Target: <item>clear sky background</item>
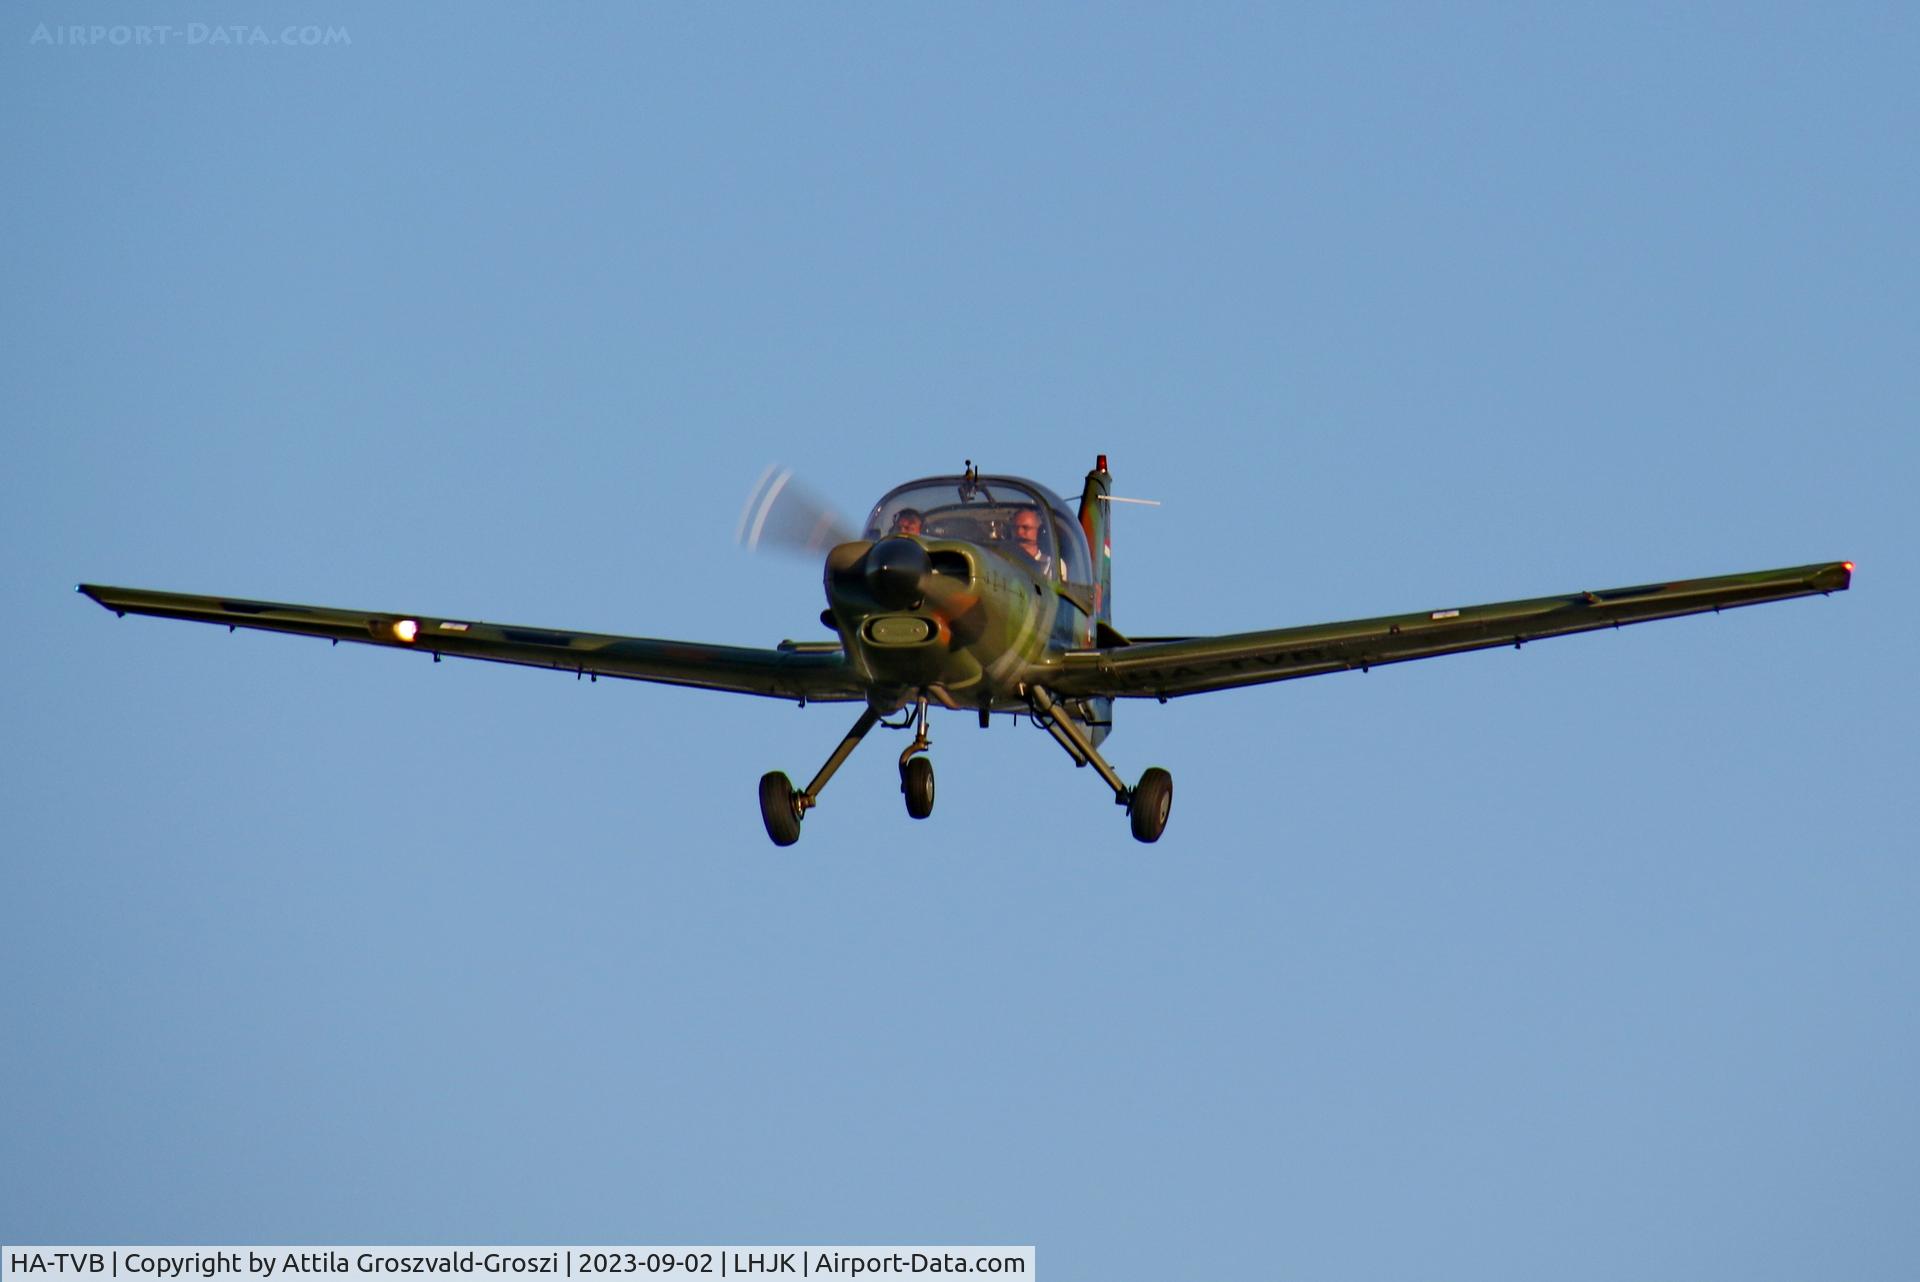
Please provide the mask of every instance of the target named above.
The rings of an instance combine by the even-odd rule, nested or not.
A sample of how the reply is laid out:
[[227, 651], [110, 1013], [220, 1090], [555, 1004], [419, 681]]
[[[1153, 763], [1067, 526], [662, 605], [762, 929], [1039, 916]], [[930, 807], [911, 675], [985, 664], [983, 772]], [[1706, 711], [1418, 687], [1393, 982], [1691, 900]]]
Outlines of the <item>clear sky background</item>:
[[[1908, 5], [1497, 6], [277, 5], [263, 22], [341, 26], [351, 44], [312, 48], [188, 45], [188, 24], [252, 20], [244, 6], [9, 3], [0, 28], [0, 422], [0, 647], [0, 1240], [157, 1242], [1034, 1242], [1045, 1278], [1908, 1278], [1920, 1253], [1920, 1025], [1914, 649], [1920, 21]], [[780, 459], [853, 511], [899, 480], [977, 462], [1073, 492], [1100, 451], [1128, 496], [1115, 533], [1117, 624], [1142, 634], [1280, 626], [1853, 557], [1852, 593], [1120, 712], [1108, 753], [1127, 777], [1162, 764], [1178, 789], [1166, 838], [1143, 848], [1097, 782], [1031, 729], [936, 717], [937, 812], [905, 818], [889, 735], [855, 755], [789, 852], [766, 842], [754, 799], [764, 769], [809, 776], [853, 713], [110, 616], [71, 591], [79, 580], [743, 644], [820, 638], [818, 566], [739, 553], [732, 528], [753, 478]], [[173, 24], [168, 47], [34, 44], [40, 23]]]

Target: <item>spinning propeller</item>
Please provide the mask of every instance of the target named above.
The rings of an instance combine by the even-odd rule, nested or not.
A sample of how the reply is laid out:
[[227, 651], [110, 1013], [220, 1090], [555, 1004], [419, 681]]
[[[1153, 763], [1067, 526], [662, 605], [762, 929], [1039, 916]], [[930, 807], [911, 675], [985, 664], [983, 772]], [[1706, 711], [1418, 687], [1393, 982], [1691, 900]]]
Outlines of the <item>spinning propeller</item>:
[[792, 469], [777, 465], [769, 466], [756, 483], [741, 514], [735, 541], [753, 553], [765, 549], [816, 556], [835, 546], [858, 538], [857, 532], [829, 504], [795, 479]]

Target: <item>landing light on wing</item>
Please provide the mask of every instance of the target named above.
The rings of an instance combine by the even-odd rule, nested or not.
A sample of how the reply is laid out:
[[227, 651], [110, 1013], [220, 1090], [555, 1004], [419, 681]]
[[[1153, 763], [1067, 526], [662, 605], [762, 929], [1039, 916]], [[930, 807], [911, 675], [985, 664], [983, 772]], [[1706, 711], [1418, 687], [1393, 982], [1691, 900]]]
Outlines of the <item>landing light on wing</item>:
[[395, 622], [391, 629], [393, 636], [398, 640], [407, 644], [413, 644], [417, 636], [419, 625], [414, 619], [403, 619]]

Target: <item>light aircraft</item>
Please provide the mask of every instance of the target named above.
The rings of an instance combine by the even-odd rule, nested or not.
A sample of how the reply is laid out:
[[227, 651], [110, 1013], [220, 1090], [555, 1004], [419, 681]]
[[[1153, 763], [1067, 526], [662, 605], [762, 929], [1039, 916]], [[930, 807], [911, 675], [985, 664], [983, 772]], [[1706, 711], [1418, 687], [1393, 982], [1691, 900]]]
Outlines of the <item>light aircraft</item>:
[[793, 845], [831, 776], [875, 725], [915, 732], [898, 763], [908, 815], [923, 820], [935, 804], [927, 718], [931, 706], [976, 713], [983, 728], [993, 713], [1026, 714], [1048, 731], [1077, 766], [1091, 766], [1128, 813], [1135, 838], [1154, 843], [1165, 829], [1173, 795], [1169, 772], [1152, 766], [1130, 788], [1101, 754], [1116, 700], [1169, 698], [1538, 640], [1567, 634], [1848, 589], [1854, 566], [1846, 561], [1476, 606], [1447, 607], [1365, 620], [1215, 636], [1128, 637], [1112, 621], [1110, 525], [1114, 497], [1105, 454], [1084, 480], [1076, 515], [1046, 486], [1014, 476], [983, 475], [969, 462], [964, 473], [910, 481], [881, 497], [858, 532], [843, 530], [782, 473], [764, 476], [741, 519], [741, 541], [825, 551], [823, 623], [838, 635], [831, 641], [787, 641], [762, 649], [514, 626], [404, 612], [368, 612], [83, 584], [78, 589], [109, 610], [305, 635], [467, 658], [795, 700], [865, 704], [855, 723], [803, 790], [777, 770], [761, 777], [758, 799], [766, 831], [776, 846]]

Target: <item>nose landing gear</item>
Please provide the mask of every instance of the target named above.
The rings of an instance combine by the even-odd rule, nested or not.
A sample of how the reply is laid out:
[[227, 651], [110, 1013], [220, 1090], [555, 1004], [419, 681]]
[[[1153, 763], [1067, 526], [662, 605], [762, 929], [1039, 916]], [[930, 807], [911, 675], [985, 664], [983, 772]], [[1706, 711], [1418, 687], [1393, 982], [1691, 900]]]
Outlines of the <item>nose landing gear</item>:
[[909, 761], [902, 770], [902, 788], [907, 812], [913, 819], [926, 819], [932, 812], [935, 796], [934, 774], [931, 762], [922, 756]]
[[916, 733], [914, 740], [902, 753], [900, 759], [901, 788], [909, 816], [917, 820], [929, 817], [932, 812], [935, 796], [934, 774], [931, 761], [923, 755], [931, 746], [927, 733], [927, 698], [920, 697], [915, 711]]

